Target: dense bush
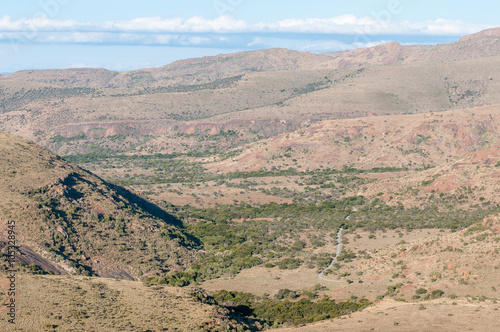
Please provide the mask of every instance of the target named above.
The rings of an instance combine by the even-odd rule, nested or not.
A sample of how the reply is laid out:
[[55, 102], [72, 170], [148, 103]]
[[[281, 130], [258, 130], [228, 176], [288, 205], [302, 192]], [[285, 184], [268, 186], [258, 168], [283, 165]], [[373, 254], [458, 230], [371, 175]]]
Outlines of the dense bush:
[[223, 290], [213, 294], [213, 297], [218, 304], [245, 316], [253, 316], [264, 324], [275, 327], [296, 325], [334, 318], [360, 310], [370, 305], [371, 303], [363, 299], [357, 302], [351, 301], [340, 302], [324, 297], [316, 301], [312, 301], [309, 299], [301, 298], [297, 301], [289, 300], [298, 296], [296, 292], [289, 290], [281, 290], [278, 292], [277, 299], [261, 298], [255, 296], [249, 293], [233, 292]]

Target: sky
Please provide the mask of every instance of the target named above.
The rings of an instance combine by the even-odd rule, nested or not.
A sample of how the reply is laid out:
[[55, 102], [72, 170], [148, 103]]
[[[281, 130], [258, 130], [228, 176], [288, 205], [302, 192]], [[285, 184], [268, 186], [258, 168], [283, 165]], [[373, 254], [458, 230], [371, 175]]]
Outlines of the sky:
[[18, 70], [87, 67], [102, 68], [121, 71], [161, 66], [180, 59], [275, 47], [320, 53], [374, 46], [386, 42], [397, 41], [403, 44], [432, 44], [456, 42], [461, 36], [500, 26], [500, 2], [496, 0], [476, 1], [452, 0], [353, 0], [349, 1], [323, 0], [191, 0], [178, 1], [160, 0], [31, 0], [11, 1], [3, 0], [0, 9], [0, 73], [10, 73]]

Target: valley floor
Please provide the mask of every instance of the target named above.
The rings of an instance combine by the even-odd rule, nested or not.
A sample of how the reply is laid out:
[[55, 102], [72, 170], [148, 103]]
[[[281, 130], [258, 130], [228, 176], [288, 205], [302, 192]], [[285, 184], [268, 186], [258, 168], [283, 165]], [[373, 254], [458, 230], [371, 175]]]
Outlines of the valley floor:
[[334, 331], [353, 332], [376, 331], [400, 331], [423, 332], [434, 331], [447, 332], [466, 331], [489, 332], [500, 330], [499, 311], [500, 307], [498, 303], [490, 301], [478, 302], [463, 300], [438, 299], [423, 304], [398, 302], [393, 300], [385, 300], [363, 311], [356, 312], [351, 315], [338, 318], [331, 321], [323, 322], [295, 328], [284, 328], [276, 331], [319, 332]]

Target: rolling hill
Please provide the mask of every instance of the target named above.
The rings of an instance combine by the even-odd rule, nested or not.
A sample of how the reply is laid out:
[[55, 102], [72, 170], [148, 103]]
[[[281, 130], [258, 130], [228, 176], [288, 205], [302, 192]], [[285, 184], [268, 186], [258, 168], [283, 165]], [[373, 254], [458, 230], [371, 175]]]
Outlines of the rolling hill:
[[180, 269], [192, 260], [197, 240], [183, 233], [181, 222], [130, 191], [109, 184], [92, 174], [68, 163], [45, 149], [18, 137], [0, 132], [0, 190], [2, 194], [0, 236], [5, 251], [8, 238], [8, 224], [14, 222], [16, 226], [17, 242], [20, 247], [17, 259], [26, 266], [34, 264], [33, 268], [44, 270], [57, 274], [81, 274], [136, 279], [143, 275]]
[[[399, 191], [412, 193], [419, 187], [421, 199], [433, 191], [454, 193], [470, 185], [484, 183], [482, 170], [473, 173], [477, 179], [459, 172], [453, 165], [473, 152], [488, 151], [498, 144], [499, 67], [500, 56], [498, 28], [461, 38], [457, 43], [431, 46], [407, 46], [391, 43], [364, 49], [328, 54], [312, 54], [280, 49], [264, 50], [178, 61], [163, 67], [124, 73], [113, 73], [105, 70], [83, 69], [20, 72], [0, 78], [3, 111], [0, 115], [0, 129], [32, 140], [112, 181], [132, 186], [141, 193], [150, 193], [158, 199], [181, 204], [201, 202], [199, 194], [211, 196], [217, 186], [210, 182], [206, 192], [200, 188], [191, 188], [181, 183], [168, 190], [161, 185], [167, 181], [177, 182], [196, 173], [205, 177], [251, 171], [294, 168], [298, 171], [350, 167], [366, 170], [385, 167], [413, 171], [396, 179], [402, 184], [394, 187], [394, 174], [367, 185], [364, 191], [348, 191], [352, 194], [374, 195], [395, 188], [383, 198], [389, 198]], [[235, 188], [227, 188], [228, 192], [205, 201], [211, 204], [239, 200], [288, 202], [291, 194], [267, 195], [273, 187], [293, 190], [284, 182], [277, 186], [267, 186], [258, 192], [243, 193]], [[481, 197], [492, 195], [488, 200], [498, 201], [490, 185], [484, 184], [485, 191], [477, 196], [473, 204]], [[438, 179], [439, 188], [424, 190], [420, 183]], [[403, 204], [421, 204], [411, 195], [399, 195]], [[299, 185], [297, 194], [308, 196]], [[322, 190], [322, 195], [328, 196], [328, 190]], [[425, 167], [435, 167], [420, 173]]]
[[498, 55], [500, 45], [498, 41], [500, 28], [495, 28], [461, 38], [458, 42], [449, 45], [444, 44], [432, 46], [403, 46], [397, 42], [393, 42], [364, 49], [329, 53], [317, 54], [280, 49], [259, 50], [182, 60], [177, 61], [163, 67], [138, 70], [127, 72], [115, 72], [102, 69], [85, 69], [45, 70], [41, 71], [33, 70], [23, 71], [8, 75], [0, 78], [2, 80], [30, 82], [40, 82], [63, 87], [76, 87], [97, 88], [114, 87], [190, 85], [210, 82], [220, 79], [256, 72], [268, 72], [325, 69], [334, 69], [365, 66], [436, 62], [444, 63], [474, 59]]
[[[329, 54], [314, 54], [278, 49], [264, 50], [178, 61], [164, 67], [121, 73], [98, 69], [78, 69], [18, 72], [0, 78], [0, 130], [16, 134], [32, 140], [62, 155], [92, 152], [94, 146], [101, 148], [111, 147], [135, 154], [185, 152], [195, 149], [211, 149], [209, 142], [192, 142], [193, 135], [200, 137], [219, 134], [223, 131], [236, 130], [242, 138], [228, 145], [222, 144], [223, 149], [240, 146], [248, 141], [292, 131], [309, 124], [324, 120], [382, 115], [434, 112], [500, 103], [498, 95], [500, 53], [497, 29], [466, 37], [455, 43], [432, 46], [401, 46], [395, 42], [366, 49]], [[126, 137], [122, 141], [115, 137]]]
[[[490, 330], [496, 323], [499, 244], [500, 174], [500, 28], [464, 37], [452, 44], [403, 46], [395, 42], [346, 52], [315, 54], [279, 49], [262, 50], [183, 60], [158, 68], [119, 72], [100, 69], [30, 70], [0, 77], [0, 232], [1, 270], [6, 270], [10, 224], [15, 224], [20, 289], [20, 327], [26, 330], [238, 330], [299, 325], [353, 313], [339, 320], [298, 327], [297, 330], [326, 331], [338, 326], [348, 330], [383, 329], [468, 329], [471, 325], [451, 320], [452, 315], [469, 318], [478, 330]], [[0, 277], [0, 296], [6, 298], [8, 279]], [[427, 322], [417, 327], [409, 316]], [[339, 244], [343, 248], [328, 269]], [[190, 285], [210, 288], [210, 295]], [[352, 313], [374, 303], [367, 311]], [[164, 285], [188, 287], [176, 290]], [[317, 279], [321, 270], [327, 279]]]

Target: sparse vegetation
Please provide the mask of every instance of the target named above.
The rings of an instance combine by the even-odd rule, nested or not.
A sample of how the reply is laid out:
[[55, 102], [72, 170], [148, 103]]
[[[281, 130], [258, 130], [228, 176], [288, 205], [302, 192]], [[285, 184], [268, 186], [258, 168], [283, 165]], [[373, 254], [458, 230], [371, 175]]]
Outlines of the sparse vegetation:
[[[279, 49], [186, 60], [157, 69], [119, 73], [102, 70], [25, 71], [0, 78], [0, 130], [19, 133], [60, 154], [62, 158], [20, 138], [0, 133], [0, 223], [14, 221], [19, 235], [15, 253], [22, 288], [22, 317], [19, 327], [25, 330], [160, 330], [255, 331], [306, 324], [345, 316], [333, 322], [339, 330], [351, 314], [377, 301], [391, 329], [411, 329], [407, 317], [418, 317], [433, 330], [439, 330], [423, 317], [439, 314], [443, 322], [460, 317], [463, 322], [497, 309], [498, 253], [498, 214], [500, 206], [498, 183], [498, 96], [496, 85], [499, 65], [493, 36], [487, 42], [461, 41], [454, 45], [426, 47], [425, 57], [417, 48], [405, 49], [396, 44], [377, 46], [378, 54], [371, 49], [334, 55], [306, 54]], [[0, 242], [0, 275], [9, 267], [7, 242]], [[385, 65], [394, 46], [402, 56], [395, 65]], [[477, 45], [471, 56], [464, 57], [471, 45]], [[456, 331], [469, 329], [457, 323]], [[71, 165], [69, 161], [99, 175]], [[357, 330], [376, 329], [365, 325]]]

